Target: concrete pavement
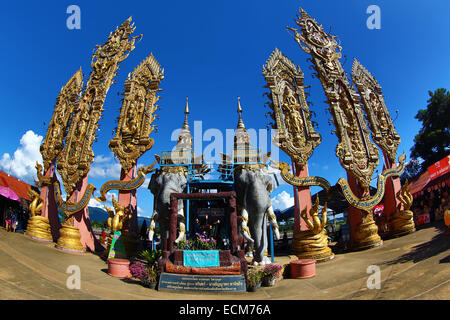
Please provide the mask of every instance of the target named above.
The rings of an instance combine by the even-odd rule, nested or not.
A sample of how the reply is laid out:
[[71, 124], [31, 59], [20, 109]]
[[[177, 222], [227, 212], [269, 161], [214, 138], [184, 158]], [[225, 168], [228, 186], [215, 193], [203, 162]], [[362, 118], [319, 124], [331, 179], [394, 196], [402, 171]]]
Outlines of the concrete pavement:
[[[381, 247], [358, 252], [337, 253], [335, 260], [316, 265], [316, 277], [308, 279], [283, 279], [273, 287], [263, 287], [254, 293], [226, 294], [202, 294], [162, 292], [145, 288], [131, 280], [124, 280], [112, 277], [106, 273], [107, 267], [106, 263], [94, 254], [71, 254], [60, 252], [54, 248], [54, 243], [45, 243], [37, 242], [22, 234], [7, 233], [4, 229], [0, 229], [0, 299], [13, 299], [88, 300], [103, 299], [134, 300], [147, 299], [170, 300], [225, 300], [268, 299], [272, 300], [339, 299], [431, 299], [450, 300], [450, 236], [445, 236], [445, 227], [443, 221], [439, 221], [420, 229], [414, 233], [395, 239], [385, 240]], [[67, 289], [66, 284], [69, 275], [66, 271], [70, 265], [79, 265], [81, 272], [81, 288], [73, 290]], [[371, 265], [379, 266], [381, 273], [381, 289], [367, 289], [367, 282], [370, 275], [366, 269]], [[290, 256], [275, 256], [275, 263], [285, 264], [290, 261]]]

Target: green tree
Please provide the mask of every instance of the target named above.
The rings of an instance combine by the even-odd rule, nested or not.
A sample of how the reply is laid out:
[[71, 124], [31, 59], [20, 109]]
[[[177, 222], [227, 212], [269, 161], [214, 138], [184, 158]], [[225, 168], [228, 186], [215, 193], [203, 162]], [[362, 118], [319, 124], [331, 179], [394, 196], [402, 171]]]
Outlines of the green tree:
[[413, 159], [406, 164], [405, 169], [401, 176], [400, 175], [400, 180], [402, 184], [404, 183], [407, 178], [409, 182], [410, 181], [411, 181], [422, 172], [421, 164], [419, 160], [415, 159], [416, 160]]
[[416, 115], [415, 118], [422, 122], [422, 127], [419, 132], [415, 137], [414, 141], [414, 145], [411, 149], [411, 158], [415, 160], [420, 158], [424, 160], [421, 164], [422, 172], [426, 170], [429, 166], [447, 156], [449, 152], [450, 138], [450, 92], [443, 88], [439, 88], [434, 92], [429, 91], [430, 98], [426, 109], [420, 109]]

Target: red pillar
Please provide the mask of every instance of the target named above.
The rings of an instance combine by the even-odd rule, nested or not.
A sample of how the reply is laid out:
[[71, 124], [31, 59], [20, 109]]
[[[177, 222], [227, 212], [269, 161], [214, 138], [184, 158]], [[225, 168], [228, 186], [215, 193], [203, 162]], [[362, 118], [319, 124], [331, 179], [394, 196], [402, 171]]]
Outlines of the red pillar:
[[[308, 215], [309, 218], [309, 211], [312, 205], [311, 202], [311, 196], [310, 187], [294, 187], [294, 199], [295, 203], [294, 212], [294, 234], [303, 231], [309, 230], [305, 222], [301, 219], [300, 214], [306, 207]], [[295, 169], [294, 175], [301, 178], [309, 176], [307, 163], [302, 169], [295, 163], [292, 164]]]
[[[51, 229], [52, 239], [56, 242], [59, 237], [59, 230], [61, 227], [61, 225], [57, 210], [56, 202], [54, 194], [54, 189], [53, 185], [43, 185], [40, 193], [40, 197], [43, 201], [43, 205], [41, 211], [41, 216], [48, 218]], [[44, 174], [45, 177], [52, 178], [55, 176], [55, 165], [54, 162]]]
[[[74, 216], [74, 227], [78, 228], [81, 236], [80, 242], [84, 247], [92, 252], [94, 252], [103, 248], [99, 242], [95, 237], [90, 223], [88, 205], [84, 209], [78, 212]], [[75, 191], [73, 191], [70, 197], [70, 201], [75, 202], [80, 201], [85, 193], [87, 188], [87, 184], [88, 176], [86, 175], [81, 182], [78, 183]]]
[[[348, 214], [348, 221], [350, 225], [351, 237], [351, 243], [353, 244], [355, 237], [355, 232], [358, 226], [362, 221], [362, 214], [361, 210], [349, 205]], [[361, 197], [360, 191], [358, 185], [356, 178], [349, 172], [347, 170], [347, 177], [348, 183], [352, 192], [358, 197]]]
[[[384, 204], [384, 214], [386, 218], [386, 221], [389, 221], [390, 215], [394, 213], [397, 207], [401, 202], [397, 198], [396, 193], [401, 189], [401, 185], [399, 177], [389, 177], [386, 181], [385, 189]], [[383, 153], [385, 164], [385, 168], [389, 169], [397, 167], [395, 163], [391, 163], [389, 159], [383, 151]]]
[[[139, 234], [138, 226], [137, 213], [137, 190], [127, 191], [123, 191], [119, 190], [119, 194], [118, 201], [120, 205], [125, 207], [129, 207], [131, 212], [132, 216], [129, 222], [129, 232]], [[121, 175], [120, 180], [123, 181], [129, 181], [136, 178], [136, 164], [126, 173], [123, 168], [121, 171]]]

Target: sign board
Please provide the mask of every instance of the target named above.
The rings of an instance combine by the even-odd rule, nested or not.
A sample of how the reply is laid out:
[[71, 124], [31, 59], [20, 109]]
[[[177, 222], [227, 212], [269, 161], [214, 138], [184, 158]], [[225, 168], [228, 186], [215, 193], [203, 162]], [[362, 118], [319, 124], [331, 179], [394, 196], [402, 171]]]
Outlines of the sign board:
[[183, 250], [183, 265], [187, 267], [220, 267], [219, 256], [219, 250]]
[[224, 217], [225, 215], [225, 208], [201, 208], [197, 209], [197, 215], [200, 217], [204, 217], [208, 215], [210, 217]]
[[167, 291], [176, 291], [199, 292], [208, 293], [206, 292], [217, 293], [229, 293], [246, 292], [246, 284], [244, 275], [203, 275], [181, 274], [175, 274], [162, 272], [160, 277], [158, 290]]
[[126, 250], [125, 249], [121, 235], [121, 231], [115, 231], [112, 238], [110, 250], [108, 256], [108, 258], [123, 258], [121, 259], [127, 258]]
[[417, 220], [417, 224], [420, 225], [426, 224], [430, 222], [430, 215], [428, 214], [422, 214], [424, 215], [419, 215]]
[[427, 171], [431, 180], [443, 175], [448, 172], [450, 172], [450, 155], [428, 167]]

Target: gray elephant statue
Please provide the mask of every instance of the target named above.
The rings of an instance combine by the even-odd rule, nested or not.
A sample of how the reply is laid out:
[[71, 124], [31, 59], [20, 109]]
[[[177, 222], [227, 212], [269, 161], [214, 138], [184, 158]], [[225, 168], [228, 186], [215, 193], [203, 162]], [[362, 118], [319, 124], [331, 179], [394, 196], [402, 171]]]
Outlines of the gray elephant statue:
[[[154, 196], [154, 210], [150, 225], [149, 240], [153, 240], [155, 225], [158, 220], [161, 234], [161, 249], [166, 250], [167, 240], [169, 238], [170, 222], [171, 209], [170, 202], [170, 195], [173, 193], [182, 193], [186, 191], [187, 182], [186, 173], [186, 167], [180, 166], [175, 166], [171, 167], [163, 167], [155, 172], [151, 177], [150, 182], [148, 187]], [[184, 212], [183, 200], [178, 200], [178, 214], [179, 234], [174, 243], [177, 243], [185, 237]]]
[[277, 221], [271, 203], [270, 195], [272, 191], [272, 178], [269, 173], [265, 164], [243, 164], [235, 167], [234, 172], [234, 183], [237, 199], [238, 211], [241, 217], [241, 232], [253, 248], [253, 263], [256, 265], [264, 265], [271, 262], [264, 254], [267, 248], [267, 223], [268, 219], [274, 231], [274, 235], [276, 239], [280, 238]]

